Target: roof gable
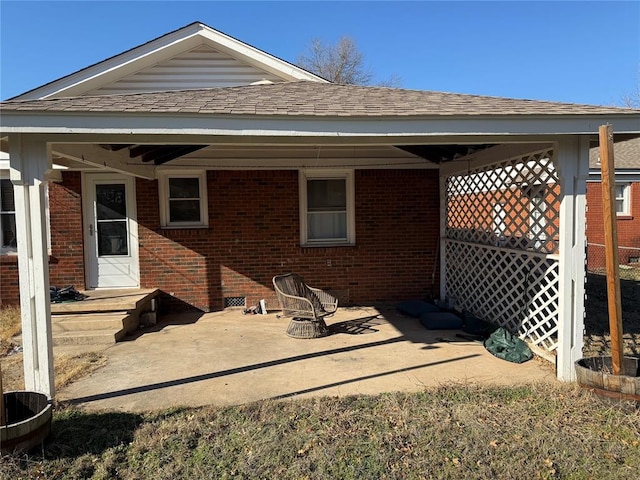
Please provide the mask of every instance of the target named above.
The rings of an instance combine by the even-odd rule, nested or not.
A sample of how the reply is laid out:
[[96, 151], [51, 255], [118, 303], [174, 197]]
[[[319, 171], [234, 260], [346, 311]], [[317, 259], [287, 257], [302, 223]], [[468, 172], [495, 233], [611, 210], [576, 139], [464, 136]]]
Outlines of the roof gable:
[[[204, 85], [202, 80], [195, 83], [186, 76], [184, 70], [177, 75], [182, 78], [175, 79], [176, 67], [182, 61], [188, 66], [189, 59], [198, 61], [197, 54], [202, 54], [210, 60], [221, 61], [217, 67], [231, 66], [239, 70], [240, 75], [235, 79], [227, 77], [227, 86], [244, 84], [236, 82], [247, 80], [247, 84], [265, 79], [273, 82], [303, 80], [322, 82], [327, 81], [305, 70], [198, 22], [196, 22], [88, 67], [13, 98], [22, 100], [66, 97], [112, 93], [130, 93], [160, 90], [163, 81], [147, 83], [149, 76], [158, 80], [161, 76], [162, 68], [169, 66], [175, 76], [170, 78], [167, 90], [174, 89], [197, 88], [188, 86], [203, 83], [199, 88], [217, 86], [215, 80]], [[217, 69], [221, 79], [230, 73]], [[207, 72], [210, 76], [215, 67], [213, 63]]]
[[282, 77], [249, 64], [211, 47], [204, 43], [192, 49], [152, 66], [85, 93], [85, 95], [108, 95], [128, 93], [150, 92], [237, 86], [250, 84], [263, 81], [275, 83], [283, 81]]

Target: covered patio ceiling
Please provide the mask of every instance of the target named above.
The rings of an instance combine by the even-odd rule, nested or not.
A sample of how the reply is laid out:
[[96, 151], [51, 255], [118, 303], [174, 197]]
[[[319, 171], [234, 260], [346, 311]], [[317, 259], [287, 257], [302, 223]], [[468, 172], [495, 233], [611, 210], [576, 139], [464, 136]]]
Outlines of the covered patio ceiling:
[[[117, 151], [126, 150], [131, 159], [137, 159], [144, 163], [154, 164], [158, 166], [207, 147], [204, 145], [164, 145], [160, 144], [154, 145], [126, 144], [102, 144], [101, 147], [109, 151]], [[473, 145], [395, 145], [394, 147], [412, 154], [434, 163], [438, 164], [471, 154], [479, 150], [482, 150], [495, 145], [491, 144], [475, 144]]]

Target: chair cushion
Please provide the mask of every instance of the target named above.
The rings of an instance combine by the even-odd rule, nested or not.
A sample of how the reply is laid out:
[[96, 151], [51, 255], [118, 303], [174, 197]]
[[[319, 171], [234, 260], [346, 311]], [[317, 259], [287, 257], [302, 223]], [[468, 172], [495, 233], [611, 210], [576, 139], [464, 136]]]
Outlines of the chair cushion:
[[421, 315], [420, 320], [421, 324], [426, 328], [432, 330], [441, 330], [458, 329], [462, 327], [464, 321], [458, 316], [449, 312], [433, 312], [431, 313], [425, 313]]
[[400, 312], [405, 314], [419, 319], [422, 314], [432, 312], [439, 312], [442, 310], [440, 308], [434, 305], [424, 301], [418, 300], [408, 300], [400, 303], [396, 305], [396, 309]]

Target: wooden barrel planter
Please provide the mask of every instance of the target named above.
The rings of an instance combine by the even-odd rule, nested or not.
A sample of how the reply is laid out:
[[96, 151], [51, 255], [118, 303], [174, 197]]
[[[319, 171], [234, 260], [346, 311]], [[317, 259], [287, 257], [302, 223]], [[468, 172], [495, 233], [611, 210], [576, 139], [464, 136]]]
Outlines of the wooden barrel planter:
[[638, 358], [630, 357], [624, 357], [621, 376], [612, 374], [612, 358], [609, 356], [600, 356], [584, 358], [576, 362], [576, 375], [578, 384], [582, 387], [592, 391], [600, 396], [612, 399], [630, 401], [640, 405], [640, 362]]
[[47, 396], [41, 393], [25, 391], [4, 392], [4, 398], [6, 425], [0, 426], [0, 449], [3, 454], [7, 454], [30, 450], [43, 442], [46, 437], [50, 434], [52, 417], [52, 406]]

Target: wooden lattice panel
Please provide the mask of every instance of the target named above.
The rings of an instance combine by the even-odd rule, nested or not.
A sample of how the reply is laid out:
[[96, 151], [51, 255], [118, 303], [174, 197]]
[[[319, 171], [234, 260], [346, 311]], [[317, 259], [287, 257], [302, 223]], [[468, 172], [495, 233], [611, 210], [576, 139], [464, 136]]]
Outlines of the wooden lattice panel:
[[502, 246], [545, 253], [557, 253], [558, 246], [560, 193], [557, 173], [552, 160], [550, 149], [498, 164], [491, 168], [471, 169], [468, 173], [448, 177], [446, 184], [447, 202], [446, 238], [488, 245]]
[[476, 316], [508, 329], [530, 343], [550, 352], [556, 351], [557, 346], [557, 333], [558, 327], [557, 316], [559, 292], [559, 273], [557, 260], [547, 256], [524, 251], [520, 253], [498, 247], [485, 246], [463, 242], [448, 240], [445, 242], [446, 268], [446, 287], [447, 295], [455, 298], [456, 307], [469, 312]]
[[490, 322], [504, 327], [534, 345], [548, 352], [557, 350], [559, 283], [558, 247], [560, 192], [558, 178], [552, 159], [552, 150], [546, 150], [490, 166], [470, 170], [466, 173], [448, 177], [446, 181], [447, 200], [444, 248], [445, 260], [445, 289], [447, 296], [456, 298], [456, 306]]

